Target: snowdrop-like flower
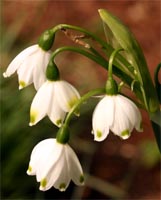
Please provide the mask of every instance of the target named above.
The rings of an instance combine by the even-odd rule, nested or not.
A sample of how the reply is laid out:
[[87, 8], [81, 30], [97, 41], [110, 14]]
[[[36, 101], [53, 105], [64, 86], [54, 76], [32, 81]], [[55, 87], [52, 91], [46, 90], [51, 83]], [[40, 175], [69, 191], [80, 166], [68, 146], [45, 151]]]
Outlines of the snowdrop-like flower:
[[19, 82], [19, 89], [21, 89], [33, 83], [36, 90], [44, 83], [46, 79], [45, 74], [46, 68], [50, 59], [50, 55], [51, 55], [50, 51], [46, 51], [41, 48], [38, 44], [37, 44], [29, 47], [24, 50], [14, 58], [12, 62], [9, 65], [7, 69], [3, 74], [4, 77], [8, 77], [10, 76], [17, 71]]
[[70, 111], [73, 106], [78, 100], [80, 96], [78, 92], [72, 85], [67, 82], [62, 80], [52, 81], [47, 80], [40, 88], [35, 96], [31, 105], [30, 114], [30, 126], [34, 125], [47, 115], [48, 115], [50, 119], [56, 126], [60, 127], [62, 123], [64, 120], [66, 113]]
[[61, 191], [65, 191], [69, 184], [71, 180], [72, 179], [76, 185], [83, 185], [84, 181], [84, 178], [82, 168], [78, 159], [75, 153], [72, 149], [68, 144], [64, 144], [58, 143], [56, 139], [46, 139], [37, 144], [34, 148], [31, 154], [31, 157], [28, 170], [27, 169], [27, 174], [30, 175], [36, 175], [36, 178], [39, 183], [40, 181], [40, 190], [45, 191], [49, 189], [53, 186]]
[[132, 101], [127, 98], [123, 96], [118, 94], [119, 95], [107, 95], [99, 102], [94, 111], [92, 121], [93, 129], [92, 133], [94, 134], [94, 139], [97, 141], [101, 141], [105, 139], [109, 133], [110, 129], [114, 134], [119, 136], [123, 139], [125, 139], [129, 138], [132, 131], [134, 127], [135, 127], [137, 131], [142, 131], [141, 122], [142, 120], [140, 112], [137, 107]]

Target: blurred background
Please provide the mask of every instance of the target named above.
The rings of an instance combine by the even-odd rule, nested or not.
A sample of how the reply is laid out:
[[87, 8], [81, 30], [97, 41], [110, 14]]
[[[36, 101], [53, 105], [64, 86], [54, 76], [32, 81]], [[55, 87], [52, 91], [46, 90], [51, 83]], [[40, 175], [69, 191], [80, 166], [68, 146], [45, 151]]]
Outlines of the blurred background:
[[[27, 176], [26, 172], [32, 149], [38, 142], [44, 139], [55, 136], [57, 129], [49, 120], [47, 117], [33, 127], [28, 127], [30, 105], [35, 94], [33, 86], [28, 87], [18, 92], [17, 76], [15, 75], [10, 78], [4, 79], [2, 75], [13, 58], [20, 52], [27, 47], [36, 43], [40, 35], [43, 31], [61, 23], [65, 23], [80, 26], [89, 30], [95, 33], [105, 40], [102, 24], [97, 11], [100, 8], [107, 9], [117, 16], [129, 27], [136, 37], [142, 48], [146, 58], [152, 77], [154, 73], [155, 68], [161, 59], [160, 39], [161, 31], [161, 2], [159, 1], [109, 1], [93, 0], [81, 1], [27, 0], [3, 0], [1, 2], [1, 38], [0, 53], [1, 57], [0, 62], [1, 70], [1, 94], [0, 98], [1, 102], [1, 199], [110, 199], [147, 199], [156, 200], [161, 198], [160, 171], [160, 157], [155, 140], [150, 122], [146, 113], [142, 110], [144, 133], [133, 132], [129, 140], [124, 141], [110, 133], [107, 139], [100, 143], [94, 142], [91, 132], [91, 122], [92, 112], [99, 99], [91, 99], [82, 106], [80, 119], [73, 118], [71, 129], [72, 136], [70, 144], [77, 154], [83, 167], [86, 177], [86, 183], [84, 187], [77, 187], [71, 182], [70, 186], [65, 192], [61, 193], [53, 188], [45, 192], [38, 191], [39, 185], [34, 177]], [[98, 66], [93, 62], [82, 56], [69, 52], [65, 52], [58, 56], [56, 61], [61, 72], [62, 78], [68, 81], [77, 87], [82, 95], [91, 89], [103, 86], [106, 79], [106, 71]], [[54, 48], [68, 44], [73, 45], [63, 34], [59, 32], [56, 37]]]

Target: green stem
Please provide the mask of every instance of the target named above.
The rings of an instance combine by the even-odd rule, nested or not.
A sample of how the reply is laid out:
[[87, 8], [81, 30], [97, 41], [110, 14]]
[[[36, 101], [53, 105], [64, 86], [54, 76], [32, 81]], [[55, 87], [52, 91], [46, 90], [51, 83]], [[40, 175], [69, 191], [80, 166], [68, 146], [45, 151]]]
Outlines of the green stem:
[[[111, 53], [115, 50], [112, 46], [98, 37], [96, 35], [85, 29], [80, 27], [67, 24], [60, 24], [52, 28], [52, 30], [54, 34], [58, 31], [64, 29], [71, 29], [77, 31], [78, 31], [85, 34], [88, 37], [98, 42], [101, 46], [101, 47], [104, 51], [106, 55], [106, 56], [110, 57]], [[118, 54], [118, 58], [119, 62], [116, 62], [115, 65], [119, 68], [121, 69], [131, 77], [134, 78], [134, 76], [133, 72], [134, 72], [133, 68], [129, 62], [120, 54]], [[95, 50], [91, 48], [90, 48], [91, 51]], [[121, 63], [123, 64], [120, 64]]]
[[80, 27], [66, 24], [60, 24], [56, 26], [52, 29], [53, 33], [57, 33], [56, 32], [62, 29], [70, 29], [78, 31], [83, 33], [89, 37], [90, 37], [96, 41], [101, 44], [102, 47], [107, 49], [111, 49], [111, 53], [113, 51], [111, 46], [110, 45], [106, 43], [94, 34], [87, 30]]
[[[53, 59], [60, 53], [66, 51], [70, 51], [81, 54], [82, 55], [92, 60], [98, 64], [100, 65], [107, 70], [108, 70], [108, 61], [104, 58], [101, 56], [99, 56], [99, 57], [83, 49], [84, 48], [80, 48], [69, 46], [65, 46], [63, 47], [57, 48], [52, 54], [51, 58]], [[125, 83], [131, 87], [132, 81], [133, 83], [133, 78], [132, 78], [120, 69], [113, 65], [113, 73], [118, 77]], [[140, 89], [140, 85], [136, 84], [133, 90], [136, 93], [137, 97], [142, 101], [140, 102], [144, 102], [143, 98], [142, 97], [142, 93]], [[92, 51], [94, 54], [94, 50], [95, 51], [92, 47]], [[95, 53], [95, 54], [99, 55], [96, 52]], [[141, 106], [144, 107], [144, 105]], [[119, 57], [119, 54], [118, 55]]]
[[70, 121], [73, 114], [81, 104], [92, 96], [100, 94], [105, 93], [105, 88], [98, 88], [100, 89], [96, 89], [89, 92], [82, 96], [76, 104], [75, 104], [67, 115], [65, 120], [64, 124], [68, 126]]
[[70, 46], [66, 46], [58, 48], [52, 53], [51, 59], [52, 58], [53, 60], [56, 56], [57, 55], [62, 52], [65, 51], [70, 51], [78, 53], [85, 56], [94, 61], [102, 66], [107, 70], [108, 68], [108, 61], [100, 55], [100, 57], [97, 56], [88, 52], [89, 51], [85, 51], [83, 48], [79, 48]]
[[109, 60], [108, 74], [108, 76], [112, 78], [113, 72], [112, 70], [113, 66], [114, 59], [116, 55], [117, 54], [119, 54], [117, 53], [123, 50], [121, 47], [121, 49], [117, 49], [114, 51], [113, 52], [110, 57]]
[[[135, 75], [133, 66], [120, 54], [118, 54], [117, 58], [119, 59], [113, 62], [115, 66], [113, 70], [115, 75], [117, 76], [124, 82], [130, 86], [131, 86], [131, 84], [136, 75]], [[77, 31], [78, 31], [84, 34], [88, 37], [96, 41], [100, 44], [103, 51], [105, 52], [106, 56], [110, 57], [111, 53], [115, 50], [114, 49], [111, 45], [106, 42], [102, 40], [94, 34], [87, 30], [80, 27], [75, 26], [66, 24], [60, 24], [51, 29], [53, 31], [54, 35], [57, 31], [65, 29], [71, 29]], [[102, 56], [101, 62], [100, 59], [101, 58], [95, 51], [94, 53], [95, 49], [91, 48], [88, 48], [96, 55], [97, 55], [95, 58], [93, 54], [89, 54], [85, 50], [83, 54], [81, 49], [81, 51], [74, 49], [70, 49], [70, 51], [74, 51], [78, 53], [80, 53], [88, 57], [93, 60], [99, 64], [107, 70], [107, 62]], [[135, 84], [134, 92], [138, 98], [139, 98], [142, 103], [143, 105], [144, 103], [144, 98], [143, 98], [141, 90], [138, 85]], [[66, 49], [62, 50], [63, 51]]]

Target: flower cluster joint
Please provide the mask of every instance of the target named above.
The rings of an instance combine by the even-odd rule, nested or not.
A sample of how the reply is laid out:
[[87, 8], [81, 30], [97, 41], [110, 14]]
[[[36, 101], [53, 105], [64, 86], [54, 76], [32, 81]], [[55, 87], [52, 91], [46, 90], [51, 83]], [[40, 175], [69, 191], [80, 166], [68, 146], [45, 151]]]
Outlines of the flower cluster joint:
[[29, 164], [29, 166], [27, 172], [28, 175], [36, 175], [37, 182], [40, 182], [40, 190], [45, 191], [51, 188], [52, 186], [61, 191], [65, 191], [69, 184], [72, 179], [76, 185], [80, 185], [80, 186], [84, 184], [84, 180], [83, 171], [79, 161], [75, 153], [71, 147], [67, 144], [68, 143], [64, 144], [58, 143], [56, 139], [47, 139], [42, 141], [35, 146], [31, 154], [31, 158]]

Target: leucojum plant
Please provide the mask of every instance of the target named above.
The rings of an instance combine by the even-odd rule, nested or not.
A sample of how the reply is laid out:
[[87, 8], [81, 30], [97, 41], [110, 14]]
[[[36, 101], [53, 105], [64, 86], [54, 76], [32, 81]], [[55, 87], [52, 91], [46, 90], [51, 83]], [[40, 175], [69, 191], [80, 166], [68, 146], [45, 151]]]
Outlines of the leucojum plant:
[[[94, 96], [100, 96], [100, 100], [93, 113], [92, 120], [92, 132], [95, 141], [101, 142], [106, 139], [110, 131], [116, 135], [123, 139], [128, 139], [134, 127], [138, 131], [143, 131], [142, 120], [141, 114], [139, 108], [146, 110], [150, 118], [159, 149], [161, 150], [160, 139], [160, 100], [161, 102], [160, 90], [161, 86], [158, 79], [161, 64], [158, 65], [154, 78], [155, 86], [153, 84], [151, 76], [148, 70], [147, 64], [141, 49], [133, 35], [125, 25], [117, 18], [104, 9], [97, 10], [102, 20], [107, 41], [105, 41], [93, 33], [81, 27], [65, 24], [60, 24], [44, 32], [40, 37], [37, 44], [29, 47], [16, 56], [4, 73], [4, 77], [8, 77], [17, 72], [18, 76], [19, 90], [33, 83], [37, 92], [32, 102], [30, 110], [30, 127], [36, 124], [47, 115], [53, 123], [59, 128], [55, 138], [46, 139], [37, 144], [32, 151], [27, 174], [30, 175], [36, 175], [36, 179], [40, 184], [40, 190], [45, 191], [49, 189], [53, 186], [61, 191], [65, 191], [72, 179], [76, 185], [84, 185], [84, 177], [81, 165], [75, 153], [68, 143], [70, 136], [70, 126], [71, 120], [74, 114], [79, 116], [79, 108], [83, 102]], [[81, 96], [75, 87], [60, 78], [59, 70], [55, 62], [55, 57], [63, 51], [70, 51], [81, 54], [85, 56], [107, 70], [107, 80], [103, 88], [99, 88], [92, 90]], [[71, 46], [62, 46], [53, 51], [55, 36], [60, 30], [77, 45]], [[131, 99], [121, 92], [124, 86], [129, 88], [136, 96], [135, 101]], [[99, 44], [100, 50], [96, 49], [93, 42]], [[113, 75], [119, 78], [120, 82], [115, 80]]]

